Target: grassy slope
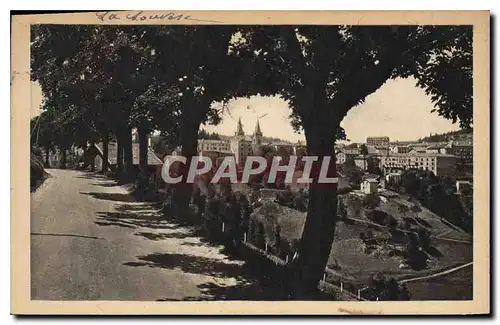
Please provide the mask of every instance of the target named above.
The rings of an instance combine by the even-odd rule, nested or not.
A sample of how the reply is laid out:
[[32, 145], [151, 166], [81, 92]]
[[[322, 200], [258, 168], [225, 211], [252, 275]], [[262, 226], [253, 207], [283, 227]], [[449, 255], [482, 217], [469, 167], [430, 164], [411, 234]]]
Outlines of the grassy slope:
[[473, 268], [472, 265], [455, 272], [440, 277], [407, 283], [407, 286], [412, 295], [412, 300], [469, 300], [473, 299], [473, 287], [472, 283], [473, 273]]
[[[334, 242], [329, 260], [329, 266], [333, 266], [336, 259], [340, 268], [338, 272], [344, 279], [348, 278], [357, 283], [366, 283], [371, 274], [380, 271], [388, 276], [401, 277], [409, 277], [432, 273], [440, 269], [455, 265], [472, 261], [472, 244], [445, 240], [446, 239], [471, 241], [471, 236], [457, 230], [442, 222], [439, 217], [424, 208], [418, 217], [425, 221], [419, 225], [424, 226], [430, 231], [432, 236], [445, 239], [432, 238], [431, 243], [442, 256], [432, 256], [428, 262], [428, 268], [420, 271], [398, 268], [403, 259], [396, 257], [387, 256], [388, 250], [381, 244], [377, 253], [366, 254], [363, 242], [358, 235], [362, 232], [366, 234], [368, 230], [372, 231], [375, 237], [389, 238], [389, 229], [372, 225], [362, 214], [360, 218], [364, 221], [356, 221], [347, 223], [341, 222], [337, 224]], [[282, 236], [291, 241], [300, 239], [302, 228], [305, 221], [305, 213], [301, 213], [295, 210], [269, 203], [254, 213], [253, 217], [265, 222], [266, 236], [269, 242], [274, 242], [274, 226], [279, 223], [282, 230]], [[414, 204], [399, 198], [381, 204], [380, 209], [394, 216], [401, 224], [403, 217], [397, 210], [397, 203]], [[352, 212], [349, 208], [349, 216], [352, 216]]]

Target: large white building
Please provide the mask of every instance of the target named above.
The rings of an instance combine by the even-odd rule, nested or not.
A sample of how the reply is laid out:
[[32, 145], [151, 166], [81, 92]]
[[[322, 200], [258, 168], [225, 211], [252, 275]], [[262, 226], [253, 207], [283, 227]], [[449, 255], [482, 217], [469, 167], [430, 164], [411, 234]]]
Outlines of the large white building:
[[448, 176], [452, 177], [455, 176], [456, 168], [456, 163], [457, 157], [452, 155], [437, 153], [425, 153], [411, 152], [404, 154], [397, 154], [393, 153], [387, 156], [381, 156], [380, 165], [385, 174], [402, 171], [408, 169], [416, 169], [432, 171], [437, 176]]
[[366, 141], [366, 145], [371, 146], [375, 146], [388, 147], [389, 145], [390, 140], [389, 137], [383, 136], [381, 137], [367, 137]]
[[224, 140], [214, 140], [202, 139], [198, 141], [198, 152], [209, 151], [226, 152], [230, 151], [230, 144], [228, 141]]

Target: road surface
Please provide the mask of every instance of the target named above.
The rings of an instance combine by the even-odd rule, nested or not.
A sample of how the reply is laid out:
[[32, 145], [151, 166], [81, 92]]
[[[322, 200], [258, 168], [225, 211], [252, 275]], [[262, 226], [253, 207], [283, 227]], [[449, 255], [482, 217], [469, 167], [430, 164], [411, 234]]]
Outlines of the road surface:
[[151, 204], [134, 202], [128, 193], [126, 188], [95, 174], [68, 170], [48, 170], [50, 177], [31, 196], [31, 291], [32, 299], [51, 300], [129, 300], [150, 301], [161, 300], [266, 299], [267, 293], [242, 261], [231, 259], [222, 252], [222, 247], [206, 243], [196, 234], [194, 229], [165, 221]]

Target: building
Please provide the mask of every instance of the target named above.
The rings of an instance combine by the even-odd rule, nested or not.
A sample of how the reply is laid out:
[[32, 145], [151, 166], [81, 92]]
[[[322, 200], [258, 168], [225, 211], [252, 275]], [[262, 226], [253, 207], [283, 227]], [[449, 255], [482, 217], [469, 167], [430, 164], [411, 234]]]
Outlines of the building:
[[367, 156], [359, 155], [355, 157], [354, 156], [354, 161], [355, 165], [363, 171], [366, 171], [368, 168], [368, 158]]
[[377, 193], [378, 189], [378, 184], [379, 184], [378, 180], [374, 178], [369, 178], [371, 179], [366, 179], [362, 182], [360, 187], [361, 191], [365, 194], [373, 194]]
[[370, 146], [374, 146], [389, 147], [389, 143], [390, 141], [389, 137], [384, 136], [382, 137], [367, 137], [366, 142], [367, 145]]
[[295, 150], [293, 144], [286, 142], [274, 142], [268, 144], [276, 153], [279, 156], [285, 158], [289, 157], [294, 154]]
[[[389, 147], [377, 146], [375, 148], [374, 146], [374, 151], [373, 155], [381, 156], [384, 155], [388, 155], [390, 151], [390, 149]], [[368, 149], [369, 153], [370, 153], [370, 148], [369, 151]]]
[[461, 194], [465, 191], [467, 194], [467, 191], [472, 191], [472, 184], [470, 181], [462, 180], [457, 180], [456, 183], [457, 194]]
[[202, 156], [210, 158], [213, 167], [217, 167], [221, 164], [220, 163], [224, 157], [233, 156], [233, 154], [230, 150], [225, 151], [205, 150], [199, 152], [199, 155]]
[[472, 139], [470, 140], [460, 140], [452, 141], [450, 144], [451, 154], [457, 156], [458, 159], [462, 161], [465, 166], [472, 168], [473, 160], [473, 143]]
[[297, 156], [303, 156], [307, 155], [307, 146], [300, 141], [299, 141], [293, 146], [294, 152], [293, 154]]
[[414, 152], [412, 153], [426, 153], [427, 147], [430, 145], [427, 143], [415, 143], [410, 145], [409, 144], [409, 149], [408, 153]]
[[406, 154], [389, 154], [391, 155], [381, 157], [380, 165], [385, 174], [401, 172], [401, 171], [409, 169], [417, 169], [431, 171], [437, 176], [445, 176], [452, 177], [456, 176], [456, 166], [457, 156], [438, 153], [421, 153], [411, 152]]
[[466, 133], [462, 134], [456, 134], [452, 136], [452, 139], [455, 141], [472, 141], [473, 139], [473, 133]]
[[389, 148], [389, 154], [394, 154], [392, 153], [399, 154], [405, 154], [410, 152], [411, 148], [411, 147], [407, 145], [403, 145], [397, 144], [395, 145], [391, 145]]
[[359, 154], [359, 150], [357, 149], [351, 149], [343, 148], [336, 151], [336, 163], [337, 165], [341, 164], [345, 164], [347, 160], [351, 159], [354, 160]]
[[262, 140], [263, 134], [260, 127], [260, 122], [258, 118], [257, 120], [253, 136], [252, 141], [255, 148], [259, 147], [262, 143]]
[[203, 139], [198, 141], [198, 152], [207, 151], [222, 152], [226, 152], [230, 151], [230, 142], [229, 142], [225, 140], [213, 140]]
[[336, 164], [339, 165], [345, 164], [346, 160], [346, 154], [344, 150], [338, 150], [336, 154]]
[[252, 136], [246, 136], [243, 130], [243, 126], [240, 118], [238, 122], [234, 137], [230, 139], [229, 144], [229, 150], [234, 154], [237, 165], [242, 165], [245, 161], [248, 156], [251, 155], [258, 150], [262, 143], [263, 134], [261, 130], [259, 119], [257, 121], [254, 133]]
[[400, 173], [389, 173], [385, 175], [385, 180], [387, 184], [391, 183], [396, 184], [400, 183], [402, 180], [402, 174]]

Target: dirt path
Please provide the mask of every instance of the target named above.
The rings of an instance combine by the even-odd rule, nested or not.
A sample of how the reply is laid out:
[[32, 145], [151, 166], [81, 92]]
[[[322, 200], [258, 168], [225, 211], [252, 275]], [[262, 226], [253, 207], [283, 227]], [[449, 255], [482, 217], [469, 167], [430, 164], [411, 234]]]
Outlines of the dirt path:
[[222, 252], [222, 247], [205, 242], [193, 228], [181, 226], [165, 220], [158, 208], [151, 204], [134, 202], [126, 187], [121, 186], [96, 174], [67, 170], [47, 170], [52, 175], [31, 197], [31, 299], [56, 300], [136, 300], [144, 301], [165, 300], [211, 300], [238, 299], [259, 300], [269, 298], [268, 294], [252, 274], [245, 262], [231, 258]]

